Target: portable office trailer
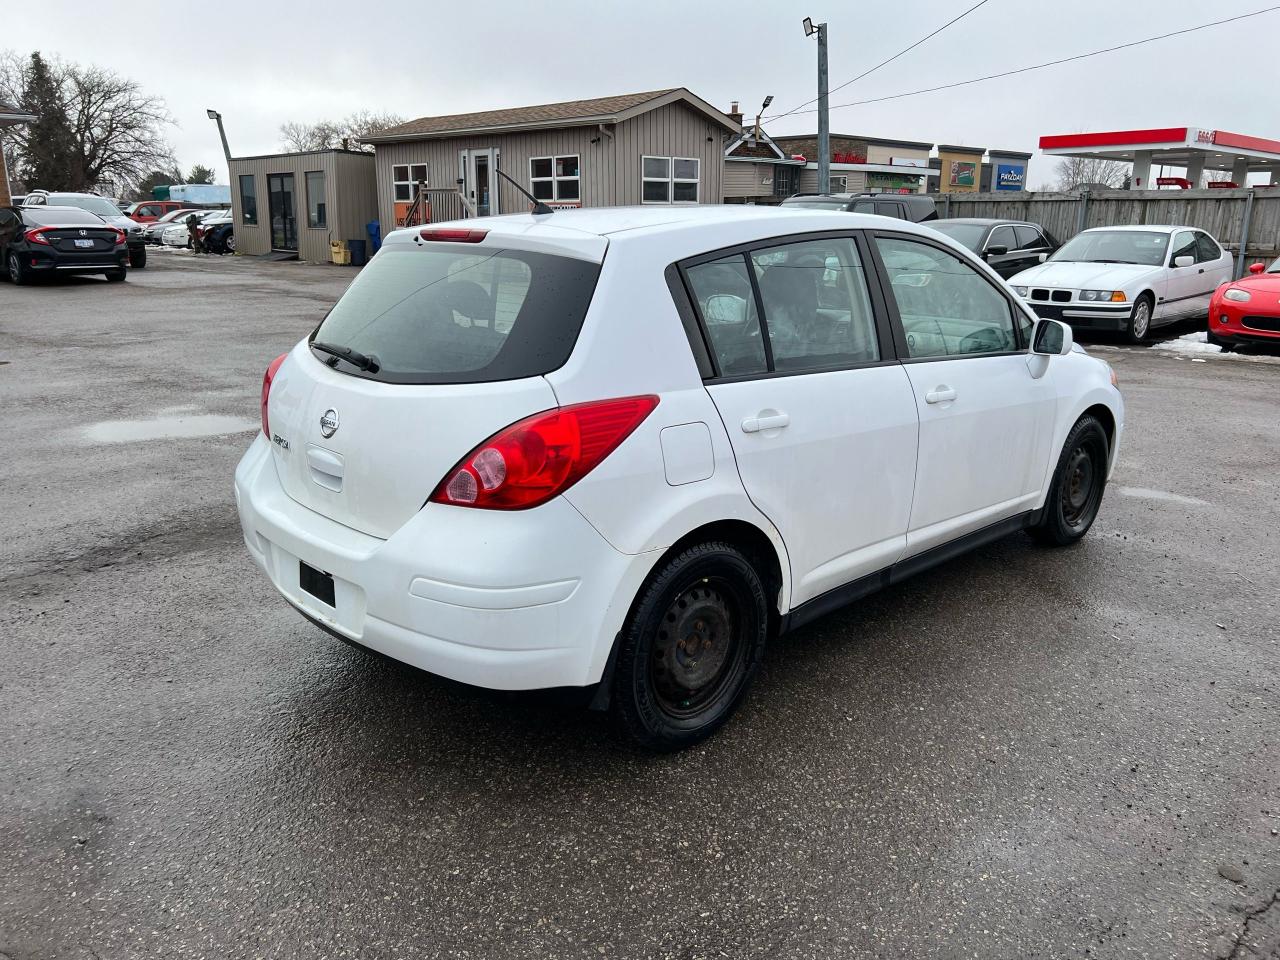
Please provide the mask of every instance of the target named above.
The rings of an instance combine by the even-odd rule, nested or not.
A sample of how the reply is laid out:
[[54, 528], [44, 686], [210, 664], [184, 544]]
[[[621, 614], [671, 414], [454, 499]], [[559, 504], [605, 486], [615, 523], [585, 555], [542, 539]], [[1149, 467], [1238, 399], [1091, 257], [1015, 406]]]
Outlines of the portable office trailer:
[[320, 151], [233, 158], [229, 163], [237, 254], [296, 253], [303, 261], [324, 262], [330, 259], [330, 240], [367, 240], [366, 224], [378, 217], [373, 154], [366, 152], [334, 149]]

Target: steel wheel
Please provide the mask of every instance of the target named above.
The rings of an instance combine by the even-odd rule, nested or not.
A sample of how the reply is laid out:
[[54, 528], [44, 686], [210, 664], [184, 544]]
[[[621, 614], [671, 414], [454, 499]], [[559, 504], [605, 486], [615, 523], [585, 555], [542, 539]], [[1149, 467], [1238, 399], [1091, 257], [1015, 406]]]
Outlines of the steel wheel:
[[743, 646], [736, 635], [736, 625], [740, 619], [732, 593], [721, 581], [708, 579], [686, 590], [675, 598], [663, 616], [650, 665], [651, 680], [658, 704], [663, 711], [672, 717], [685, 718], [696, 715], [720, 694], [726, 677], [732, 673], [741, 657]]
[[1076, 542], [1088, 532], [1098, 514], [1106, 486], [1109, 457], [1109, 442], [1106, 432], [1097, 418], [1086, 414], [1075, 425], [1068, 435], [1055, 470], [1050, 491], [1040, 518], [1028, 530], [1032, 537], [1043, 543], [1061, 546]]
[[1065, 468], [1065, 475], [1060, 494], [1063, 520], [1069, 527], [1078, 528], [1084, 520], [1091, 519], [1090, 514], [1096, 510], [1098, 487], [1096, 482], [1097, 470], [1091, 450], [1084, 444], [1080, 444], [1069, 454]]

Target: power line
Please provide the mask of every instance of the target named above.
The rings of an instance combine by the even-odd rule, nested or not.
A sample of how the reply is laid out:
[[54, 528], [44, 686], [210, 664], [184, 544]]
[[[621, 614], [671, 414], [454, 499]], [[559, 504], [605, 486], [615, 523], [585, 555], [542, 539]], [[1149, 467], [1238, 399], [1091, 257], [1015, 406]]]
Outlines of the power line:
[[[891, 95], [834, 105], [829, 108], [834, 109], [882, 102], [960, 87], [1029, 72], [1122, 50], [1262, 15], [1280, 10], [1280, 4], [1252, 12], [1110, 47], [1052, 61], [967, 80]], [[791, 113], [814, 113], [814, 110], [796, 110]]]
[[[943, 31], [989, 1], [979, 0], [980, 1], [924, 37], [885, 60], [851, 79], [828, 91], [829, 94], [838, 91], [876, 71], [894, 61]], [[789, 111], [765, 119], [773, 120], [788, 116], [817, 101], [817, 97], [801, 104]]]

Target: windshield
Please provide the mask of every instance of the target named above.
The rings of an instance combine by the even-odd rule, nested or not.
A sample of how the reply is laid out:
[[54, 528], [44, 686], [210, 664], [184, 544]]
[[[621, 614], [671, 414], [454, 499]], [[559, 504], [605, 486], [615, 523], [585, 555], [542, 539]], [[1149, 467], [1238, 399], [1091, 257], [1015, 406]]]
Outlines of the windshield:
[[1095, 230], [1079, 233], [1050, 257], [1051, 261], [1109, 263], [1128, 263], [1155, 266], [1162, 266], [1169, 239], [1168, 233], [1126, 230]]
[[1269, 267], [1266, 272], [1271, 273], [1280, 273], [1280, 258], [1277, 258]]
[[80, 197], [54, 194], [47, 197], [48, 205], [67, 206], [75, 207], [105, 217], [121, 217], [121, 211], [113, 204], [104, 198], [98, 197]]
[[598, 264], [556, 255], [503, 249], [467, 249], [443, 244], [437, 249], [414, 246], [383, 247], [352, 283], [311, 338], [331, 346], [349, 348], [375, 360], [379, 368], [360, 376], [400, 383], [478, 383], [543, 375], [563, 366], [572, 351], [593, 294], [600, 268]]
[[928, 224], [931, 228], [948, 236], [962, 245], [972, 250], [978, 250], [987, 229], [987, 225], [941, 221], [935, 221]]

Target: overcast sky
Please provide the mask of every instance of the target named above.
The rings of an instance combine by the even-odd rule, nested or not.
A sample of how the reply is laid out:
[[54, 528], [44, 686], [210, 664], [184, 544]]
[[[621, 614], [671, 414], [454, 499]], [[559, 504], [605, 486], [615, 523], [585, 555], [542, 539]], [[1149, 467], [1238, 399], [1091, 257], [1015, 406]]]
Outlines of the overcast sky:
[[[228, 181], [215, 126], [204, 114], [208, 106], [222, 111], [233, 154], [248, 155], [278, 151], [280, 123], [340, 117], [356, 110], [392, 111], [410, 118], [684, 86], [723, 110], [738, 99], [749, 117], [769, 93], [778, 113], [816, 96], [816, 44], [800, 27], [804, 14], [829, 22], [831, 87], [892, 55], [972, 5], [972, 0], [898, 0], [885, 4], [821, 1], [795, 4], [773, 0], [665, 0], [445, 3], [227, 0], [205, 4], [128, 2], [125, 16], [111, 16], [69, 0], [11, 6], [0, 45], [110, 67], [163, 97], [178, 124], [168, 132], [182, 168], [203, 162]], [[1030, 151], [1044, 133], [1187, 125], [1265, 136], [1280, 135], [1274, 111], [1276, 60], [1239, 52], [1262, 50], [1256, 38], [1280, 36], [1280, 12], [1005, 80], [881, 103], [831, 110], [832, 132]], [[1043, 62], [1263, 8], [1264, 0], [1076, 0], [1068, 4], [1028, 0], [991, 1], [903, 58], [831, 96], [833, 106]], [[813, 132], [817, 118], [805, 113], [768, 125], [774, 134]], [[1037, 187], [1052, 178], [1052, 159], [1033, 158], [1028, 184]]]

